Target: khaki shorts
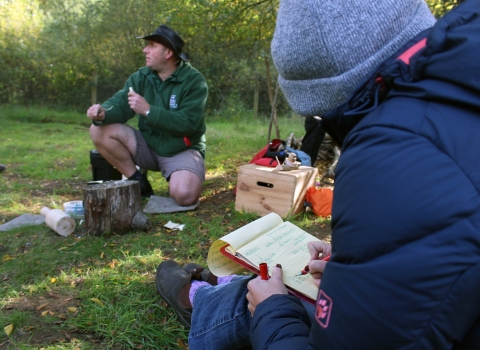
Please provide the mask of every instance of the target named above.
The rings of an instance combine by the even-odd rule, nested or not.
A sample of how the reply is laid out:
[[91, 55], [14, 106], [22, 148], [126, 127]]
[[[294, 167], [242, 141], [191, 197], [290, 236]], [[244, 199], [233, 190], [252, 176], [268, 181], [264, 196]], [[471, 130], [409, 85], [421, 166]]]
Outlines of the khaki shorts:
[[205, 163], [200, 153], [196, 150], [188, 149], [172, 157], [163, 157], [158, 155], [151, 149], [150, 149], [139, 130], [132, 128], [135, 134], [136, 140], [136, 152], [133, 158], [136, 165], [143, 169], [155, 171], [160, 171], [164, 177], [168, 181], [172, 173], [179, 170], [187, 170], [197, 175], [203, 183], [205, 180]]

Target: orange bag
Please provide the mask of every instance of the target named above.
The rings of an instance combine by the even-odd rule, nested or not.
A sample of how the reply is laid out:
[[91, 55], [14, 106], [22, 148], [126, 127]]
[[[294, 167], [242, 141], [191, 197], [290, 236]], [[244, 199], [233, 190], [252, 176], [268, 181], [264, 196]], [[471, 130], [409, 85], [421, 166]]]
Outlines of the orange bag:
[[318, 216], [327, 217], [331, 215], [333, 198], [333, 190], [329, 188], [321, 188], [311, 187], [307, 189], [306, 196], [306, 200], [310, 205], [314, 214]]

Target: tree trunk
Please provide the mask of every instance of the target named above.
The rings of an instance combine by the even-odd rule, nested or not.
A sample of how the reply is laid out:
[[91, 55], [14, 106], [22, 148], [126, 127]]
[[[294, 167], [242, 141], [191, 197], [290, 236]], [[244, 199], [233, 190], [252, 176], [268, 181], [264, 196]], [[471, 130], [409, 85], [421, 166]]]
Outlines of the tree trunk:
[[278, 82], [277, 81], [273, 102], [271, 116], [269, 124], [268, 133], [267, 143], [271, 141], [272, 124], [274, 123], [275, 124], [276, 136], [277, 139], [280, 139], [280, 132], [278, 124], [278, 121], [276, 113], [276, 104], [279, 86]]
[[269, 95], [270, 102], [272, 110], [270, 119], [267, 140], [268, 144], [271, 140], [271, 135], [272, 123], [275, 123], [276, 133], [277, 138], [279, 139], [280, 137], [280, 133], [276, 112], [276, 101], [278, 93], [279, 85], [278, 80], [276, 86], [275, 93], [272, 92], [271, 83], [270, 72], [268, 59], [269, 58], [265, 57], [266, 70], [267, 78], [267, 84]]
[[259, 87], [258, 78], [255, 79], [254, 98], [254, 106], [253, 104], [254, 117], [257, 118], [258, 116], [259, 95]]
[[84, 210], [85, 222], [88, 233], [97, 236], [109, 233], [123, 233], [137, 229], [143, 229], [148, 230], [150, 227], [150, 221], [143, 212], [141, 206], [140, 186], [138, 181], [123, 180], [118, 181], [107, 181], [100, 184], [88, 185], [84, 187]]
[[98, 75], [96, 71], [93, 78], [93, 79], [91, 91], [91, 105], [93, 105], [97, 103], [97, 91]]

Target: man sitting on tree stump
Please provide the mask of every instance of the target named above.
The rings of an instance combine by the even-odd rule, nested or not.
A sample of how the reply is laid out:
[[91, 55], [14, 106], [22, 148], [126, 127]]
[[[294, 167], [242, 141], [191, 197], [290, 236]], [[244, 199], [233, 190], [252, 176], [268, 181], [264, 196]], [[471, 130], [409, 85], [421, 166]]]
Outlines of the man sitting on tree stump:
[[[87, 116], [93, 123], [90, 129], [90, 136], [100, 154], [113, 166], [129, 179], [139, 181], [142, 197], [149, 197], [154, 194], [146, 175], [139, 171], [136, 166], [147, 170], [160, 171], [169, 183], [170, 196], [176, 200], [179, 205], [185, 206], [194, 204], [198, 201], [205, 177], [205, 133], [206, 129], [204, 113], [208, 92], [207, 84], [203, 75], [189, 64], [190, 56], [182, 51], [184, 42], [180, 36], [168, 26], [160, 25], [153, 34], [136, 38], [146, 40], [147, 44], [143, 51], [146, 58], [146, 67], [141, 68], [129, 77], [123, 88], [102, 104], [94, 104], [87, 110]], [[139, 115], [138, 130], [124, 124], [133, 117]]]

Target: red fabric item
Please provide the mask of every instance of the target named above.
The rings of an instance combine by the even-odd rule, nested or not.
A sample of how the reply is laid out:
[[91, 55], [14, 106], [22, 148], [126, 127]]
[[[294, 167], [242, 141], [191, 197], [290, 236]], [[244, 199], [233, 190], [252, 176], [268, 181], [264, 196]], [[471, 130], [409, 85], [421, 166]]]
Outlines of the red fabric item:
[[272, 143], [268, 144], [264, 147], [250, 160], [249, 164], [253, 163], [259, 165], [271, 167], [276, 167], [278, 164], [277, 160], [273, 158], [269, 157], [265, 157], [265, 156], [271, 145], [271, 144]]
[[333, 198], [333, 190], [329, 188], [321, 188], [311, 187], [307, 189], [306, 196], [306, 201], [310, 203], [314, 214], [318, 216], [327, 217], [331, 215]]
[[263, 158], [267, 152], [268, 150], [269, 145], [268, 144], [263, 148], [251, 159], [249, 163], [254, 163], [259, 159]]
[[260, 158], [255, 161], [254, 164], [259, 165], [271, 167], [276, 167], [278, 164], [277, 160], [272, 158]]

